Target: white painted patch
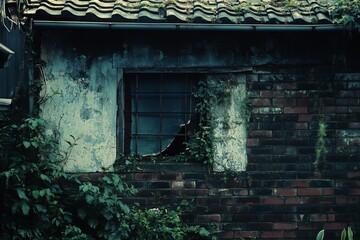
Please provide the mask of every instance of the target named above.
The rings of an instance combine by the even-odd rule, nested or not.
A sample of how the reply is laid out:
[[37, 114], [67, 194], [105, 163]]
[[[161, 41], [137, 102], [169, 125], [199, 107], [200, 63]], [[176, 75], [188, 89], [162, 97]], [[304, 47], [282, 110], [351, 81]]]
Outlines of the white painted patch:
[[[46, 63], [45, 73], [48, 77], [48, 81], [46, 85], [46, 91], [51, 97], [41, 106], [42, 110], [42, 117], [48, 121], [50, 129], [47, 130], [48, 135], [52, 133], [54, 129], [58, 129], [60, 136], [60, 151], [70, 153], [64, 164], [66, 171], [73, 172], [94, 172], [98, 171], [111, 170], [116, 157], [116, 130], [117, 108], [117, 87], [116, 70], [112, 66], [112, 58], [108, 57], [97, 58], [92, 60], [90, 65], [86, 65], [88, 58], [84, 55], [75, 55], [72, 48], [72, 53], [59, 50], [45, 43], [42, 50], [42, 58]], [[73, 138], [77, 139], [73, 148], [69, 148], [70, 146], [67, 142], [74, 142]], [[53, 91], [62, 93], [52, 96]]]
[[247, 133], [246, 130], [246, 116], [244, 107], [245, 107], [244, 101], [246, 100], [246, 89], [245, 84], [240, 83], [230, 90], [230, 94], [229, 101], [221, 102], [221, 101], [215, 106], [213, 106], [212, 112], [215, 123], [214, 132], [213, 149], [214, 147], [214, 171], [220, 172], [229, 169], [235, 171], [245, 171], [247, 163], [246, 144]]

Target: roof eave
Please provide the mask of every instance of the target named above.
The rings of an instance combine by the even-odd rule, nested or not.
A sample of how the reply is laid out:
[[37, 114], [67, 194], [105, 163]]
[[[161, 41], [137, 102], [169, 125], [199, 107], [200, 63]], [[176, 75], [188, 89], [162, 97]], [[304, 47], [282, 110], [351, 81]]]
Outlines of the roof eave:
[[347, 30], [346, 26], [337, 24], [315, 24], [307, 25], [285, 24], [207, 24], [185, 23], [130, 23], [108, 22], [70, 21], [39, 20], [34, 20], [32, 25], [36, 28], [57, 28], [80, 29], [101, 29], [124, 30], [164, 30], [169, 31], [173, 30], [182, 31], [332, 31]]

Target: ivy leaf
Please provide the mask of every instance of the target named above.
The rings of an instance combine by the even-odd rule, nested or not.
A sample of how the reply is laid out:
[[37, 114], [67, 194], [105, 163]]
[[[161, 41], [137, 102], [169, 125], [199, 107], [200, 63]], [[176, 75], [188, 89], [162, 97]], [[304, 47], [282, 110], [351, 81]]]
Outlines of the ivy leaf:
[[320, 231], [317, 235], [316, 240], [323, 240], [324, 236], [324, 229]]
[[94, 218], [90, 218], [89, 220], [88, 218], [88, 223], [90, 227], [95, 229], [98, 224], [98, 221]]
[[202, 228], [204, 227], [200, 228], [199, 232], [200, 236], [205, 236], [206, 237], [210, 235], [210, 232], [204, 228]]
[[348, 238], [349, 240], [353, 240], [353, 232], [351, 228], [352, 227], [348, 227]]
[[28, 215], [30, 210], [30, 206], [25, 202], [22, 202], [21, 205], [22, 212], [24, 215]]
[[93, 200], [94, 202], [94, 197], [91, 195], [87, 194], [85, 197], [85, 199], [88, 204], [92, 204]]
[[36, 199], [38, 199], [40, 195], [39, 192], [39, 190], [33, 190], [32, 192], [32, 196]]
[[108, 221], [112, 219], [113, 218], [113, 214], [112, 213], [108, 211], [104, 211], [102, 215], [104, 216], [104, 218], [108, 220]]
[[130, 208], [126, 205], [121, 202], [119, 202], [120, 207], [122, 211], [126, 214], [129, 214], [130, 212]]
[[44, 205], [39, 204], [35, 204], [35, 208], [38, 212], [45, 213], [47, 212], [47, 210], [44, 206]]
[[44, 181], [50, 183], [51, 181], [49, 177], [44, 174], [40, 174], [40, 178]]
[[85, 210], [86, 209], [80, 208], [78, 210], [78, 216], [82, 219], [84, 219], [86, 217], [87, 213]]
[[115, 187], [116, 186], [119, 184], [120, 180], [120, 179], [119, 175], [115, 174], [114, 173], [112, 177], [113, 181]]
[[341, 240], [345, 240], [346, 238], [346, 232], [345, 228], [344, 228], [341, 233]]
[[23, 141], [23, 145], [27, 150], [31, 145], [31, 143], [27, 141]]
[[107, 176], [104, 176], [102, 179], [102, 181], [106, 182], [107, 184], [111, 184], [112, 180]]
[[40, 145], [36, 142], [32, 141], [31, 144], [34, 148], [38, 148], [39, 146]]
[[19, 198], [22, 199], [28, 200], [28, 199], [25, 193], [24, 189], [18, 188], [16, 190]]

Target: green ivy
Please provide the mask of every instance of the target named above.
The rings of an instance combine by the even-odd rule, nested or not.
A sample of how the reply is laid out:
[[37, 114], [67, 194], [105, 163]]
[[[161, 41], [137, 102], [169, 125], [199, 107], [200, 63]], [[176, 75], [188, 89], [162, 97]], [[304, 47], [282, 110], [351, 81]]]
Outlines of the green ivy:
[[[63, 167], [64, 161], [70, 154], [58, 151], [58, 141], [52, 137], [44, 134], [45, 121], [38, 118], [29, 118], [17, 122], [13, 118], [0, 123], [0, 155], [1, 159], [0, 178], [0, 185], [2, 196], [0, 203], [0, 238], [5, 240], [10, 239], [66, 239], [70, 240], [93, 239], [142, 239], [141, 236], [152, 236], [146, 239], [190, 239], [194, 236], [197, 240], [210, 235], [208, 231], [198, 226], [189, 226], [181, 220], [181, 212], [169, 210], [168, 214], [150, 214], [149, 210], [142, 210], [137, 207], [131, 208], [122, 200], [137, 193], [136, 189], [126, 184], [120, 175], [104, 173], [102, 178], [89, 181], [78, 175], [64, 172]], [[153, 225], [158, 226], [154, 229], [147, 228], [141, 223], [146, 223], [150, 218]], [[77, 138], [73, 137], [68, 141], [69, 149], [76, 145]]]
[[352, 29], [357, 29], [355, 30], [360, 31], [360, 0], [332, 0], [327, 3], [328, 4], [328, 8], [332, 18], [334, 19], [334, 23], [339, 24], [343, 24], [347, 26]]
[[319, 170], [319, 169], [323, 168], [326, 162], [327, 147], [326, 144], [326, 131], [327, 127], [324, 121], [320, 120], [322, 121], [319, 121], [319, 126], [318, 131], [316, 144], [315, 149], [316, 161], [315, 159], [314, 165], [315, 169]]

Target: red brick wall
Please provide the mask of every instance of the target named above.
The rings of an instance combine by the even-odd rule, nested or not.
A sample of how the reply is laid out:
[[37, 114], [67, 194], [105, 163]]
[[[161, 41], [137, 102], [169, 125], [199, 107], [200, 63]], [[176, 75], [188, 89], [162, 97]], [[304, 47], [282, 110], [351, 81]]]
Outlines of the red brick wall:
[[[200, 164], [184, 163], [143, 164], [140, 171], [127, 174], [127, 181], [142, 189], [136, 197], [125, 200], [131, 203], [137, 202], [145, 206], [172, 206], [188, 202], [193, 211], [185, 216], [185, 220], [220, 230], [222, 239], [292, 239], [303, 240], [314, 239], [319, 230], [326, 229], [326, 239], [337, 239], [342, 228], [349, 225], [359, 232], [360, 228], [360, 94], [360, 73], [345, 73], [328, 69], [313, 69], [308, 68], [273, 71], [268, 69], [260, 69], [262, 73], [247, 75], [247, 90], [252, 112], [248, 137], [248, 166], [246, 171], [224, 181], [223, 174], [213, 173]], [[318, 124], [321, 115], [327, 125], [327, 141], [328, 151], [325, 168], [316, 172], [313, 167]]]

